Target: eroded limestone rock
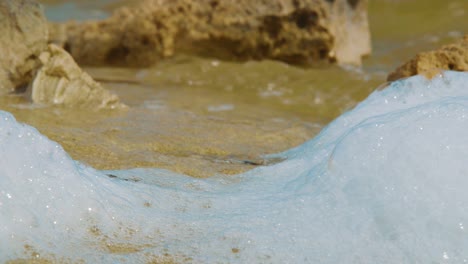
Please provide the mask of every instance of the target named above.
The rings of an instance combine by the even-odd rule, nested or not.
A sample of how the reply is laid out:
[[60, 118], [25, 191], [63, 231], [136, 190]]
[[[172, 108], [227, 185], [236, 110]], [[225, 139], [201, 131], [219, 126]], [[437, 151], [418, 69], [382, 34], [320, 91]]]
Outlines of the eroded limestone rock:
[[40, 64], [38, 57], [47, 47], [48, 34], [47, 31], [47, 22], [43, 14], [41, 6], [33, 0], [2, 0], [0, 3], [0, 93], [5, 93], [24, 88], [32, 79], [36, 69]]
[[[57, 27], [51, 40], [62, 44], [80, 64], [97, 65], [148, 66], [162, 58], [172, 56], [175, 52], [187, 53], [224, 59], [242, 60], [255, 59], [273, 59], [295, 64], [308, 64], [312, 62], [336, 60], [340, 63], [348, 63], [359, 64], [362, 56], [370, 53], [370, 40], [367, 17], [367, 0], [261, 0], [257, 1], [245, 0], [232, 1], [228, 0], [144, 0], [137, 8], [120, 8], [109, 19], [97, 22], [69, 23], [64, 30]], [[65, 38], [59, 34], [66, 34]]]
[[51, 104], [58, 104], [70, 106], [84, 106], [104, 108], [122, 107], [117, 97], [104, 89], [87, 74], [81, 70], [70, 55], [60, 47], [46, 44], [49, 40], [48, 29], [48, 24], [44, 16], [41, 6], [34, 0], [2, 0], [0, 4], [0, 93], [23, 92], [27, 86], [33, 102]]
[[419, 74], [425, 75], [426, 77], [431, 78], [436, 74], [443, 70], [468, 71], [468, 35], [465, 35], [463, 39], [456, 43], [443, 46], [439, 49], [432, 51], [419, 53], [413, 58], [399, 67], [393, 72], [388, 75], [387, 80], [390, 81], [394, 81], [403, 78]]
[[91, 78], [86, 72], [82, 71], [69, 54], [61, 48], [51, 43], [47, 50], [40, 55], [40, 60], [43, 65], [38, 71], [31, 85], [31, 97], [34, 103], [56, 104], [70, 106], [88, 106], [102, 108], [116, 108], [124, 106], [119, 101], [118, 97], [102, 87], [102, 86]]

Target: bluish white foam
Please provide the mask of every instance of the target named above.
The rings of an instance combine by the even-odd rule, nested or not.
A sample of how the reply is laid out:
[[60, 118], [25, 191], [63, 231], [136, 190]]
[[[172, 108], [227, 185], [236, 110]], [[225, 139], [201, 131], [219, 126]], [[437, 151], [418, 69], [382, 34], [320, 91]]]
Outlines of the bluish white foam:
[[137, 169], [125, 171], [100, 172], [72, 160], [60, 146], [44, 137], [33, 128], [16, 122], [9, 113], [0, 112], [0, 261], [29, 257], [24, 250], [32, 248], [43, 257], [83, 260], [88, 263], [143, 262], [164, 254], [191, 258], [186, 262], [201, 263], [462, 263], [468, 260], [468, 73], [446, 72], [432, 80], [416, 77], [393, 83], [382, 91], [376, 91], [354, 109], [335, 120], [314, 139], [296, 148], [281, 154], [286, 160], [275, 165], [259, 168], [237, 176], [196, 179], [157, 169]]

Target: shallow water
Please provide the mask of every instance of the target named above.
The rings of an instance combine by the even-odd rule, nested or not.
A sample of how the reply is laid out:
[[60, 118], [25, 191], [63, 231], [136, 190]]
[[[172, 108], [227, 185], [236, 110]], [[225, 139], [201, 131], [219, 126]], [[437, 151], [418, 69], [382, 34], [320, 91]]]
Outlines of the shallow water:
[[273, 165], [258, 168], [236, 176], [221, 176], [204, 179], [198, 179], [158, 169], [139, 169], [112, 171], [98, 171], [72, 160], [57, 143], [49, 140], [31, 127], [16, 122], [10, 114], [0, 111], [0, 211], [0, 262], [27, 258], [26, 263], [44, 262], [61, 263], [331, 263], [468, 263], [468, 237], [465, 229], [468, 219], [468, 163], [464, 160], [468, 153], [468, 73], [446, 72], [429, 81], [420, 76], [393, 83], [384, 90], [376, 91], [353, 109], [334, 120], [313, 139], [298, 147], [277, 155], [285, 160]]
[[[362, 68], [343, 69], [332, 65], [321, 68], [304, 69], [272, 61], [239, 63], [181, 56], [159, 63], [152, 68], [146, 69], [85, 68], [91, 75], [103, 83], [105, 87], [117, 93], [130, 108], [121, 112], [73, 110], [56, 107], [32, 106], [17, 96], [1, 98], [0, 108], [12, 112], [18, 119], [32, 125], [51, 138], [59, 142], [76, 159], [100, 169], [117, 169], [139, 167], [159, 167], [194, 176], [202, 177], [218, 174], [235, 174], [262, 164], [276, 162], [263, 159], [262, 155], [279, 152], [300, 144], [310, 138], [334, 118], [365, 98], [375, 87], [384, 82], [387, 73], [420, 50], [430, 49], [452, 41], [468, 29], [467, 11], [468, 5], [467, 1], [425, 1], [421, 0], [391, 1], [370, 1], [369, 8], [374, 50], [372, 56], [365, 60]], [[46, 5], [46, 12], [50, 19], [57, 20], [72, 18], [80, 20], [101, 18], [125, 2], [135, 4], [136, 1], [82, 1], [42, 0]]]
[[[162, 62], [151, 69], [126, 69], [88, 68], [89, 72], [109, 89], [115, 91], [130, 108], [125, 111], [91, 111], [32, 105], [19, 96], [0, 97], [0, 108], [12, 112], [18, 120], [32, 125], [50, 138], [59, 142], [73, 158], [101, 169], [144, 167], [160, 167], [195, 176], [208, 176], [219, 173], [233, 174], [267, 163], [278, 163], [273, 166], [261, 167], [242, 175], [199, 180], [158, 170], [97, 171], [74, 162], [52, 142], [0, 114], [2, 149], [0, 188], [0, 260], [30, 258], [31, 263], [69, 262], [134, 263], [214, 263], [223, 260], [228, 263], [268, 262], [279, 263], [462, 263], [468, 259], [465, 225], [468, 218], [466, 187], [466, 162], [459, 158], [467, 156], [466, 121], [468, 105], [466, 101], [466, 75], [451, 79], [439, 79], [436, 84], [415, 80], [375, 94], [356, 110], [343, 116], [317, 138], [283, 155], [262, 159], [260, 155], [282, 151], [308, 140], [334, 118], [360, 101], [383, 82], [388, 71], [421, 49], [429, 49], [451, 41], [467, 29], [466, 16], [458, 16], [466, 8], [466, 1], [381, 1], [371, 1], [370, 10], [374, 36], [374, 55], [366, 60], [362, 69], [344, 69], [334, 66], [318, 69], [302, 69], [271, 61], [239, 63], [184, 57]], [[112, 10], [102, 1], [66, 1], [77, 4], [84, 9]], [[459, 7], [450, 9], [454, 2]]]

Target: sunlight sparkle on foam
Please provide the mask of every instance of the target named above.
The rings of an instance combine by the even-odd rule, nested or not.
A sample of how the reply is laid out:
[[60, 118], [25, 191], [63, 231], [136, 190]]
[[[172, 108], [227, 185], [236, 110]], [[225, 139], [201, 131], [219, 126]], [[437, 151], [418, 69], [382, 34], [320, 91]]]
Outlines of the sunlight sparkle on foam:
[[[72, 160], [62, 149], [30, 127], [16, 122], [9, 113], [0, 112], [0, 261], [29, 257], [25, 247], [40, 253], [41, 257], [60, 258], [97, 263], [133, 262], [168, 254], [175, 257], [190, 257], [190, 261], [198, 263], [459, 263], [468, 260], [468, 238], [464, 224], [468, 219], [468, 119], [468, 73], [447, 72], [431, 81], [416, 77], [396, 82], [382, 91], [376, 91], [354, 109], [338, 118], [313, 139], [296, 148], [277, 155], [288, 158], [283, 162], [235, 176], [196, 179], [157, 169], [138, 169], [123, 171], [100, 172]], [[125, 248], [117, 254], [110, 249]]]

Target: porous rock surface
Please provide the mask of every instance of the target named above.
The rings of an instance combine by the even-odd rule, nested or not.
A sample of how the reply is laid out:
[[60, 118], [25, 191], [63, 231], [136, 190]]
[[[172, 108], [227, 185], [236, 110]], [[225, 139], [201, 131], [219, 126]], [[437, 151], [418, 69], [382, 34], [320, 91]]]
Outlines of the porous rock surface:
[[48, 34], [47, 31], [47, 22], [43, 14], [41, 6], [33, 0], [2, 0], [0, 3], [0, 93], [10, 92], [14, 90], [24, 88], [29, 84], [33, 77], [36, 69], [40, 65], [39, 56], [47, 47]]
[[463, 39], [455, 43], [443, 46], [439, 49], [427, 52], [422, 52], [418, 54], [413, 58], [399, 67], [393, 72], [388, 75], [387, 80], [392, 81], [411, 76], [421, 74], [429, 78], [430, 78], [443, 70], [468, 71], [468, 35], [465, 35]]
[[27, 90], [31, 97], [33, 102], [39, 103], [56, 104], [71, 106], [80, 106], [110, 108], [121, 107], [118, 98], [103, 88], [88, 75], [81, 70], [70, 55], [60, 47], [49, 45], [48, 24], [44, 16], [42, 8], [35, 0], [1, 0], [0, 5], [0, 94], [15, 92], [19, 93]]
[[336, 61], [343, 63], [359, 64], [362, 56], [370, 53], [370, 39], [367, 16], [367, 0], [197, 0], [142, 0], [139, 6], [132, 8], [123, 7], [117, 10], [108, 20], [80, 23], [71, 22], [64, 25], [54, 25], [51, 41], [62, 45], [80, 64], [97, 65], [148, 66], [162, 58], [169, 57], [177, 53], [185, 53], [230, 60], [273, 59], [295, 64], [308, 64], [320, 61]]

